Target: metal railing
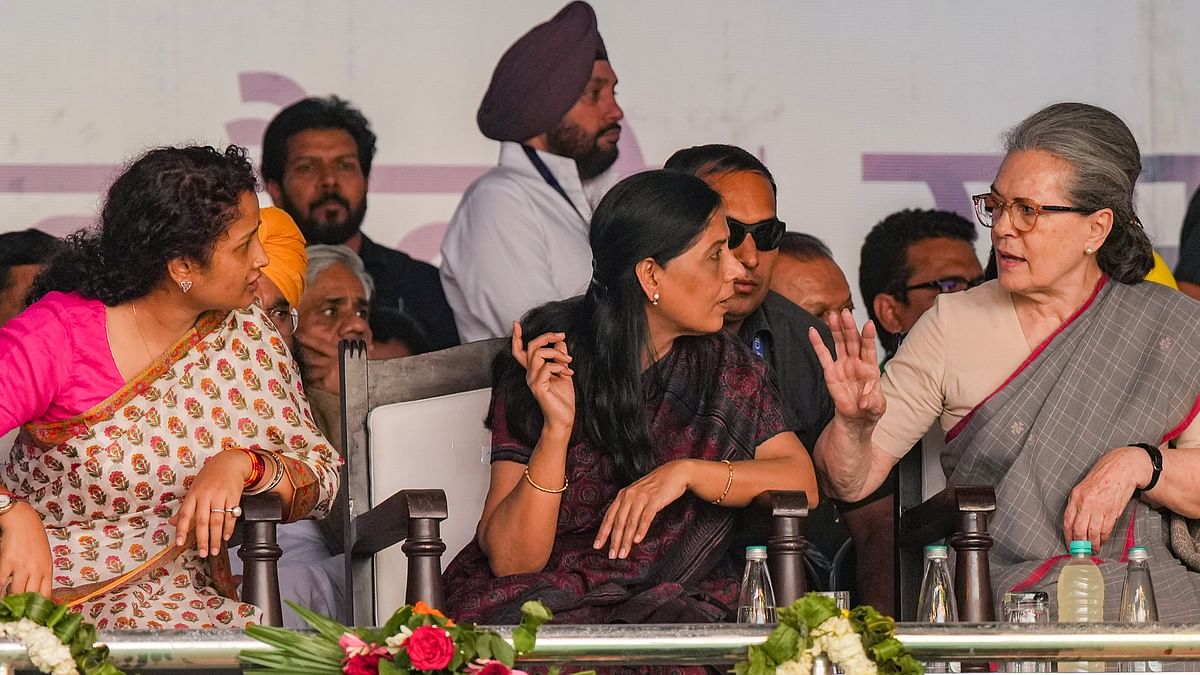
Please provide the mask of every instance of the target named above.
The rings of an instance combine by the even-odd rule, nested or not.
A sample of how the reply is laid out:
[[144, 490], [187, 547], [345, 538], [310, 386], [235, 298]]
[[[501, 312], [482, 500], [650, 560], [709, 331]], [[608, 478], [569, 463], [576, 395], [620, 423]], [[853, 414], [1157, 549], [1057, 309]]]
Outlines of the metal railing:
[[[1103, 624], [1081, 625], [1057, 624], [1038, 626], [1001, 624], [952, 625], [898, 624], [897, 636], [919, 659], [945, 661], [991, 660], [1106, 661], [1152, 660], [1167, 661], [1200, 661], [1200, 624], [1169, 624], [1135, 625]], [[536, 651], [521, 658], [524, 664], [552, 664], [556, 663], [649, 665], [656, 664], [728, 664], [745, 658], [748, 646], [762, 643], [770, 628], [720, 624], [716, 625], [546, 625], [539, 632]], [[214, 631], [102, 632], [99, 638], [107, 644], [117, 666], [127, 671], [237, 669], [240, 650], [268, 648], [239, 631]], [[19, 642], [0, 639], [0, 661], [22, 669], [31, 667]], [[495, 627], [507, 639], [511, 628]]]

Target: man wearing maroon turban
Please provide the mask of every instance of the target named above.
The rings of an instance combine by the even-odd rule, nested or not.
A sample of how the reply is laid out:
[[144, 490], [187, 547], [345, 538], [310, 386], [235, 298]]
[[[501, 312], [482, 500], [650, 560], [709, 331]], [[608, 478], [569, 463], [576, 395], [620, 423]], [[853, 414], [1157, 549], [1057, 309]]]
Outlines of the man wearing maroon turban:
[[617, 178], [610, 169], [615, 161], [623, 112], [615, 100], [616, 77], [597, 28], [595, 12], [587, 3], [575, 1], [563, 8], [554, 18], [533, 28], [508, 48], [497, 65], [476, 117], [482, 134], [501, 143], [499, 165], [470, 185], [452, 218], [442, 246], [441, 281], [464, 342], [506, 335], [525, 311], [542, 303], [583, 293], [591, 277], [591, 255], [588, 236], [592, 207]]

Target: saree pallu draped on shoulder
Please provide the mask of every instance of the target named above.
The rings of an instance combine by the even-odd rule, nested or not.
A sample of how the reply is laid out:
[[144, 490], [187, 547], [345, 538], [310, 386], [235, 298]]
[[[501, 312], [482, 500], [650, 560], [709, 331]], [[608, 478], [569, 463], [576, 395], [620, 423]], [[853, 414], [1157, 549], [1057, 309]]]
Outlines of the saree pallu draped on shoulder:
[[[997, 597], [1014, 588], [1047, 591], [1057, 612], [1055, 586], [1065, 550], [1062, 523], [1068, 495], [1106, 451], [1136, 442], [1158, 443], [1178, 436], [1194, 418], [1200, 386], [1200, 306], [1186, 296], [1152, 283], [1126, 285], [1104, 279], [1084, 307], [1033, 353], [1024, 365], [950, 433], [942, 464], [952, 485], [993, 484], [998, 506], [991, 527], [996, 542], [990, 554], [993, 588]], [[1168, 549], [1168, 514], [1131, 498], [1108, 540], [1097, 553], [1106, 586], [1106, 619], [1115, 621], [1124, 574], [1125, 549], [1134, 544], [1149, 547], [1160, 616], [1163, 621], [1200, 621], [1200, 575], [1187, 571]]]
[[196, 628], [245, 625], [259, 620], [258, 608], [235, 601], [226, 553], [201, 559], [193, 545], [174, 547], [175, 529], [169, 522], [205, 462], [226, 447], [256, 448], [278, 453], [296, 491], [288, 519], [327, 513], [337, 486], [337, 457], [313, 423], [291, 357], [276, 331], [257, 307], [224, 315], [208, 315], [143, 373], [93, 409], [61, 422], [24, 426], [2, 475], [5, 486], [37, 508], [45, 525], [52, 551], [55, 599], [75, 606], [100, 628]]

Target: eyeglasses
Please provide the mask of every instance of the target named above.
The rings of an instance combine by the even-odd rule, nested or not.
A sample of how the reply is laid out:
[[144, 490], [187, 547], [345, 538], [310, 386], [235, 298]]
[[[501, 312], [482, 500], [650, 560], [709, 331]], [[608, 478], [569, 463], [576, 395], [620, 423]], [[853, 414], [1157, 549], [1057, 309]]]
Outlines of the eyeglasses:
[[726, 218], [729, 228], [728, 246], [731, 250], [740, 246], [748, 234], [752, 236], [757, 249], [761, 251], [775, 250], [779, 245], [787, 225], [776, 217], [751, 224], [746, 224], [731, 218]]
[[1047, 213], [1075, 212], [1085, 214], [1092, 213], [1098, 209], [1056, 205], [1041, 205], [1028, 199], [1018, 198], [1008, 203], [989, 193], [972, 196], [976, 215], [980, 224], [988, 228], [994, 227], [995, 222], [1007, 209], [1013, 228], [1020, 232], [1028, 232], [1034, 228], [1040, 215]]
[[986, 277], [982, 276], [972, 279], [968, 279], [958, 276], [952, 276], [938, 279], [927, 282], [906, 286], [903, 290], [907, 292], [922, 289], [931, 289], [940, 293], [952, 293], [961, 291], [978, 286], [986, 281]]
[[299, 321], [298, 314], [298, 310], [294, 308], [282, 309], [284, 308], [275, 308], [267, 310], [267, 315], [280, 333], [285, 336], [291, 335], [297, 330]]

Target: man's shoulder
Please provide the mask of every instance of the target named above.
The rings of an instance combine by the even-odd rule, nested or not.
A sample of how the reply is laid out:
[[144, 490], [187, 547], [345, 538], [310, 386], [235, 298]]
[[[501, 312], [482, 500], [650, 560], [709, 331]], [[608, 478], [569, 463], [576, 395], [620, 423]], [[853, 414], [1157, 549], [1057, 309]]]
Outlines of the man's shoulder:
[[789, 334], [798, 334], [806, 336], [809, 328], [816, 328], [824, 337], [828, 335], [828, 327], [823, 321], [779, 294], [769, 291], [759, 310], [762, 314], [763, 322], [767, 330], [776, 335]]

